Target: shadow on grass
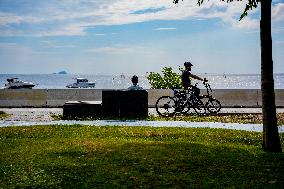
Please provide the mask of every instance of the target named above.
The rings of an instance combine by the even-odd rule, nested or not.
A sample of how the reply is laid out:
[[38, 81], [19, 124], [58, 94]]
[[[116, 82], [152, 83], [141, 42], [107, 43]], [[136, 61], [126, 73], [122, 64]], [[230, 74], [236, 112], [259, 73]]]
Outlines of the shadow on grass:
[[139, 142], [131, 142], [121, 145], [115, 145], [99, 148], [91, 148], [86, 149], [78, 148], [47, 153], [45, 158], [39, 157], [39, 166], [32, 164], [33, 170], [43, 170], [41, 176], [36, 172], [31, 171], [28, 179], [24, 182], [19, 182], [15, 185], [21, 188], [109, 188], [199, 188], [222, 188], [226, 187], [237, 188], [283, 188], [284, 184], [283, 175], [284, 158], [283, 154], [274, 154], [258, 153], [254, 154], [247, 150], [238, 148], [228, 147], [224, 145], [213, 146], [191, 143], [175, 143], [171, 144], [158, 142], [143, 144]]
[[203, 129], [132, 127], [91, 127], [72, 125], [74, 126], [46, 126], [1, 128], [0, 133], [0, 148], [4, 152], [0, 154], [0, 188], [227, 188], [284, 188], [284, 154], [277, 154], [265, 153], [261, 151], [261, 134], [258, 133], [216, 129]]

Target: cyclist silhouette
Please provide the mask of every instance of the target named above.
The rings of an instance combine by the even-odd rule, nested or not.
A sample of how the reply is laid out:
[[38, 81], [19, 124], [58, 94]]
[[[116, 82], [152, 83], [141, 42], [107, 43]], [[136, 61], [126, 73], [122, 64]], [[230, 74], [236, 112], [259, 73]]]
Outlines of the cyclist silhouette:
[[185, 69], [182, 73], [181, 77], [182, 83], [184, 90], [187, 90], [191, 88], [194, 92], [197, 97], [199, 97], [200, 91], [200, 89], [195, 86], [191, 85], [191, 78], [196, 79], [198, 80], [207, 82], [208, 80], [206, 78], [202, 78], [198, 76], [191, 73], [191, 67], [194, 65], [189, 62], [185, 62], [184, 65]]

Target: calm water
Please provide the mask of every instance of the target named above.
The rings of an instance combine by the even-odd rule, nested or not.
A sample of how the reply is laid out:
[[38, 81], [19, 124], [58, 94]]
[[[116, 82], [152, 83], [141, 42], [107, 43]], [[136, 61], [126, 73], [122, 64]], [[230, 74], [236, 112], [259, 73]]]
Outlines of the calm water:
[[[28, 81], [37, 84], [36, 89], [65, 89], [67, 84], [75, 83], [75, 77], [83, 77], [96, 82], [96, 89], [124, 89], [131, 85], [131, 75], [84, 75], [62, 74], [30, 74], [32, 75], [24, 74], [0, 74], [0, 88], [4, 87], [7, 78], [16, 77], [24, 81]], [[260, 89], [260, 75], [211, 75], [208, 74], [200, 76], [206, 77], [211, 85], [212, 88], [217, 89]], [[276, 74], [274, 77], [276, 89], [284, 89], [284, 74]], [[148, 90], [150, 87], [149, 83], [145, 76], [139, 76], [139, 85]], [[200, 81], [198, 87], [202, 88], [202, 84]]]

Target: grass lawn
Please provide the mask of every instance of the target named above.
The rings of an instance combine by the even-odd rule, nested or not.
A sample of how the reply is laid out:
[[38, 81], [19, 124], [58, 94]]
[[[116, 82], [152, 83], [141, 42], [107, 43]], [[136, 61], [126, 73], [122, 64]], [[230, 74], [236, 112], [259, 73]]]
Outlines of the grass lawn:
[[[136, 188], [280, 188], [284, 188], [284, 154], [265, 153], [261, 149], [262, 133], [248, 132], [232, 130], [195, 128], [163, 128], [141, 127], [97, 127], [74, 125], [72, 126], [40, 126], [0, 128], [0, 188]], [[282, 132], [281, 137], [282, 148], [284, 145], [284, 135]]]
[[[181, 121], [202, 122], [213, 122], [234, 123], [240, 123], [261, 124], [262, 122], [262, 114], [258, 113], [219, 113], [221, 114], [211, 115], [201, 116], [194, 114], [190, 114], [186, 116], [182, 115], [178, 116], [168, 117], [155, 116], [151, 115], [146, 118], [145, 120], [156, 121]], [[284, 113], [276, 113], [278, 125], [284, 125]], [[76, 120], [92, 120], [103, 119], [101, 120], [108, 119], [114, 119], [112, 118], [95, 118], [89, 117], [91, 118], [79, 118]], [[52, 115], [53, 119], [56, 120], [62, 120], [64, 116], [60, 115]]]
[[[165, 118], [166, 117], [156, 116], [149, 116], [148, 120], [159, 120], [178, 121], [183, 121], [202, 122], [213, 122], [232, 123], [239, 123], [262, 124], [262, 114], [260, 113], [218, 113], [220, 114], [213, 115], [199, 116], [195, 114], [190, 115], [186, 116], [176, 116]], [[284, 125], [284, 113], [276, 113], [278, 125]]]

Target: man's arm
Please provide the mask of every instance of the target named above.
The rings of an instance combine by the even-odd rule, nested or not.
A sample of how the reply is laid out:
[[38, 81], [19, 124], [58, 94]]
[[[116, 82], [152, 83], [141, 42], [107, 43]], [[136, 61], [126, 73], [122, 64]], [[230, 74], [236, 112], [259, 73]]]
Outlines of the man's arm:
[[192, 74], [190, 76], [195, 79], [203, 81], [206, 79], [204, 77], [204, 79], [196, 75]]

